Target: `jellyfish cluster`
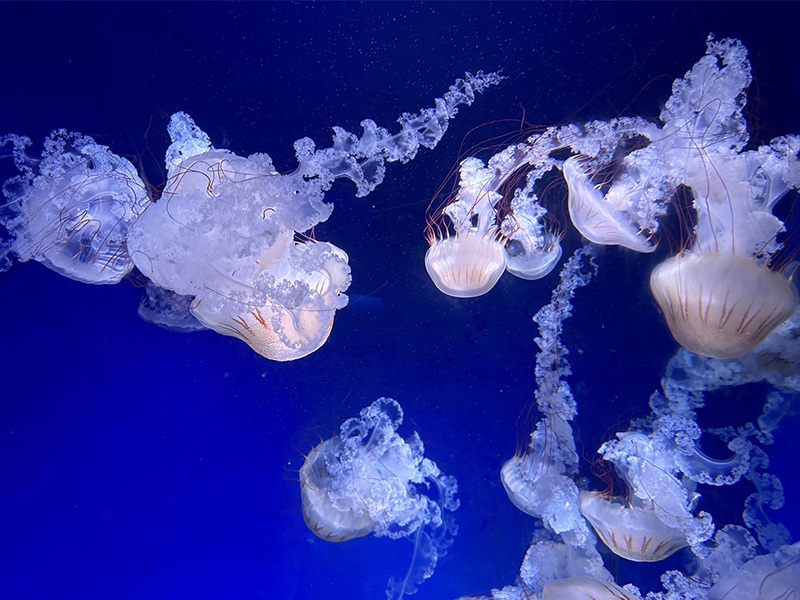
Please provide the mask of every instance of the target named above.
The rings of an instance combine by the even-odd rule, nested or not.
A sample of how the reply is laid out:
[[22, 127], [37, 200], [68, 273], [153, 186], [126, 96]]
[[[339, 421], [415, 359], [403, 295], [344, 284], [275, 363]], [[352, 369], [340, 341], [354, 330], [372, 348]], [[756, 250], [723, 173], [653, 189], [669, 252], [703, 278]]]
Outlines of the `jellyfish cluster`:
[[[635, 117], [551, 127], [495, 154], [486, 163], [474, 156], [461, 162], [458, 192], [440, 212], [429, 217], [435, 226], [425, 264], [437, 288], [454, 297], [474, 297], [490, 291], [505, 270], [520, 277], [534, 279], [545, 275], [556, 266], [561, 254], [558, 235], [548, 227], [537, 190], [544, 174], [560, 169], [568, 189], [568, 213], [575, 228], [587, 241], [600, 245], [616, 245], [641, 253], [654, 252], [660, 218], [669, 211], [679, 190], [691, 196], [695, 217], [693, 232], [679, 253], [658, 265], [651, 274], [650, 288], [677, 343], [696, 353], [714, 358], [736, 358], [754, 349], [798, 308], [797, 288], [791, 283], [780, 238], [786, 227], [772, 211], [788, 190], [800, 188], [800, 135], [783, 135], [758, 148], [745, 150], [749, 140], [744, 111], [747, 90], [752, 78], [746, 49], [739, 40], [709, 38], [706, 53], [683, 78], [676, 80], [658, 123]], [[507, 181], [524, 182], [507, 192]]]
[[174, 113], [167, 128], [172, 142], [166, 153], [167, 181], [159, 197], [152, 194], [132, 163], [86, 136], [64, 130], [54, 131], [45, 141], [40, 159], [27, 155], [31, 140], [17, 135], [0, 136], [0, 148], [9, 148], [19, 173], [4, 183], [0, 221], [6, 234], [0, 239], [0, 269], [8, 268], [12, 261], [36, 260], [64, 276], [86, 283], [116, 284], [134, 269], [146, 278], [146, 292], [138, 314], [149, 321], [171, 329], [189, 331], [205, 328], [241, 339], [260, 355], [275, 361], [294, 361], [319, 349], [329, 337], [335, 313], [346, 305], [351, 275], [346, 252], [332, 244], [315, 239], [309, 230], [329, 218], [334, 207], [323, 199], [336, 179], [347, 178], [356, 184], [356, 196], [366, 196], [382, 182], [387, 162], [409, 162], [421, 147], [435, 148], [461, 105], [471, 105], [477, 94], [502, 80], [497, 73], [477, 73], [458, 80], [430, 109], [400, 115], [400, 130], [394, 134], [370, 120], [362, 120], [360, 137], [335, 126], [332, 147], [318, 149], [309, 137], [294, 143], [298, 165], [293, 172], [281, 175], [265, 152], [242, 157], [227, 149], [215, 148], [208, 137], [185, 112]]
[[[544, 210], [534, 191], [543, 173], [558, 168], [567, 184], [569, 218], [586, 242], [564, 265], [550, 303], [533, 316], [539, 327], [535, 401], [541, 419], [531, 427], [525, 447], [503, 465], [500, 475], [511, 504], [540, 522], [514, 584], [469, 598], [568, 600], [786, 600], [800, 597], [800, 543], [771, 514], [784, 505], [783, 485], [769, 469], [768, 447], [782, 421], [800, 410], [800, 313], [797, 290], [790, 279], [797, 264], [787, 259], [785, 225], [772, 211], [788, 190], [800, 188], [800, 136], [782, 136], [757, 149], [746, 149], [749, 139], [743, 113], [746, 89], [751, 79], [747, 50], [739, 41], [707, 39], [707, 52], [684, 77], [675, 82], [658, 124], [636, 118], [554, 127], [499, 152], [485, 163], [474, 157], [462, 163], [459, 192], [443, 211], [453, 233], [434, 237], [425, 265], [434, 272], [446, 263], [437, 255], [447, 251], [449, 275], [431, 275], [440, 291], [462, 297], [486, 293], [508, 267], [516, 236], [525, 236], [531, 249], [544, 247]], [[680, 252], [654, 267], [649, 286], [679, 349], [669, 362], [660, 388], [649, 399], [650, 415], [636, 419], [597, 450], [624, 486], [621, 495], [580, 478], [572, 423], [579, 409], [566, 378], [571, 372], [561, 334], [564, 320], [572, 314], [572, 297], [595, 276], [594, 245], [616, 245], [641, 253], [654, 252], [660, 222], [680, 192], [690, 196], [695, 215], [692, 232]], [[754, 384], [763, 391], [749, 394], [763, 408], [755, 420], [704, 431], [697, 422], [709, 394]], [[692, 553], [685, 573], [673, 568], [662, 573], [662, 590], [644, 590], [614, 579], [607, 559], [656, 564], [681, 551]], [[704, 487], [738, 486], [745, 482], [754, 490], [743, 502], [740, 523], [719, 523], [700, 503]], [[511, 202], [503, 201], [499, 185], [518, 169], [529, 170], [525, 184], [515, 189]], [[470, 250], [477, 238], [494, 245], [499, 261]], [[728, 451], [722, 459], [705, 454], [703, 440], [713, 439]], [[465, 276], [485, 269], [493, 278]]]
[[[770, 514], [784, 503], [782, 484], [770, 470], [766, 448], [784, 419], [800, 412], [800, 311], [784, 224], [774, 211], [783, 196], [800, 188], [800, 135], [785, 135], [751, 148], [744, 111], [751, 74], [746, 48], [737, 40], [708, 37], [706, 54], [674, 85], [657, 122], [636, 116], [545, 128], [483, 160], [473, 156], [461, 161], [457, 189], [444, 206], [429, 214], [425, 266], [436, 289], [463, 300], [490, 292], [505, 271], [525, 280], [544, 279], [561, 261], [563, 232], [554, 226], [541, 197], [544, 178], [563, 177], [569, 219], [585, 242], [564, 262], [550, 302], [536, 313], [535, 405], [539, 416], [519, 452], [502, 466], [499, 477], [511, 503], [538, 522], [514, 583], [479, 597], [508, 600], [791, 600], [800, 598], [800, 544]], [[354, 181], [358, 196], [368, 195], [383, 181], [386, 162], [413, 160], [420, 147], [434, 148], [458, 110], [502, 77], [480, 72], [457, 81], [434, 107], [399, 117], [400, 131], [394, 134], [365, 119], [360, 137], [335, 126], [332, 147], [318, 149], [308, 137], [294, 143], [298, 167], [288, 175], [277, 171], [267, 153], [243, 157], [216, 147], [189, 115], [178, 111], [170, 120], [166, 184], [157, 198], [129, 162], [85, 136], [59, 129], [46, 138], [40, 159], [28, 156], [29, 139], [11, 134], [0, 139], [0, 147], [9, 147], [19, 174], [3, 184], [1, 262], [36, 260], [64, 276], [86, 283], [116, 284], [134, 271], [146, 282], [139, 313], [147, 321], [178, 331], [207, 329], [242, 340], [261, 356], [278, 361], [297, 360], [320, 348], [329, 337], [336, 311], [345, 307], [351, 274], [346, 251], [312, 236], [312, 228], [332, 216], [324, 195], [340, 177]], [[572, 373], [562, 335], [575, 295], [597, 275], [596, 246], [618, 246], [637, 253], [655, 252], [663, 218], [684, 197], [695, 215], [680, 250], [654, 267], [648, 284], [679, 349], [670, 360], [660, 387], [649, 399], [650, 412], [601, 445], [597, 452], [624, 485], [620, 496], [582, 479], [573, 426], [579, 407], [566, 378]], [[342, 543], [366, 536], [412, 539], [415, 548], [405, 577], [389, 581], [388, 598], [400, 600], [427, 579], [454, 540], [457, 483], [426, 456], [419, 434], [399, 435], [404, 414], [398, 402], [382, 397], [342, 424], [338, 433], [310, 450], [299, 473], [301, 512], [310, 531], [325, 542]], [[705, 431], [698, 422], [708, 394], [759, 383], [761, 415], [750, 421]], [[692, 553], [693, 572], [666, 570], [660, 579], [664, 589], [642, 591], [611, 576], [606, 559], [656, 564], [679, 552]], [[744, 481], [754, 489], [742, 507], [742, 524], [720, 523], [699, 504], [705, 487], [739, 486]], [[727, 457], [714, 459], [703, 452], [703, 440], [712, 438], [727, 449]]]

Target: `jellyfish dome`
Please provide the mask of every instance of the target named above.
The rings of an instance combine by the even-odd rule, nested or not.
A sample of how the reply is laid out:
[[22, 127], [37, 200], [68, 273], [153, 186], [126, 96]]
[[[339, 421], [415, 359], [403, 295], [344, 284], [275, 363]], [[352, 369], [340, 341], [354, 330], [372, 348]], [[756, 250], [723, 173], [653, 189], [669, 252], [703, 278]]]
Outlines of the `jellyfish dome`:
[[751, 351], [795, 311], [798, 301], [796, 287], [781, 273], [770, 269], [770, 259], [781, 246], [777, 238], [785, 226], [771, 211], [788, 189], [800, 187], [798, 159], [800, 140], [795, 136], [780, 137], [755, 150], [741, 151], [749, 139], [743, 110], [751, 77], [746, 48], [737, 40], [710, 41], [707, 54], [681, 79], [677, 80], [662, 115], [664, 139], [656, 142], [662, 159], [673, 166], [675, 180], [692, 191], [697, 219], [692, 247], [661, 264], [652, 272], [650, 287], [675, 339], [688, 350], [713, 358], [734, 358]]
[[10, 241], [0, 244], [0, 268], [10, 255], [21, 261], [36, 260], [62, 275], [84, 283], [111, 284], [119, 282], [134, 266], [126, 246], [129, 229], [149, 202], [144, 184], [129, 161], [112, 153], [107, 147], [96, 143], [92, 138], [61, 129], [53, 132], [44, 142], [44, 150], [40, 159], [29, 158], [24, 150], [32, 143], [28, 138], [12, 135], [0, 137], [0, 146], [10, 145], [19, 175], [8, 180], [2, 187], [7, 202], [3, 205], [0, 221], [10, 234]]
[[618, 556], [636, 562], [658, 562], [670, 556], [689, 544], [684, 533], [678, 529], [665, 525], [652, 510], [616, 499], [608, 497], [602, 493], [583, 491], [580, 496], [580, 511], [589, 522], [603, 543]]
[[338, 435], [321, 443], [310, 452], [300, 470], [300, 479], [303, 516], [310, 530], [321, 539], [332, 542], [343, 542], [371, 534], [396, 538], [415, 536], [415, 558], [421, 543], [425, 545], [422, 562], [413, 562], [405, 580], [391, 587], [397, 588], [400, 598], [432, 573], [438, 557], [442, 556], [452, 541], [453, 528], [448, 525], [448, 512], [458, 509], [457, 484], [453, 477], [443, 475], [435, 463], [424, 457], [424, 446], [416, 431], [405, 439], [396, 432], [403, 419], [403, 410], [397, 402], [389, 398], [380, 398], [360, 412], [359, 416], [349, 419], [342, 424]]
[[528, 165], [531, 149], [525, 143], [509, 147], [492, 157], [487, 164], [475, 156], [466, 159], [460, 163], [458, 189], [439, 214], [430, 215], [427, 237], [430, 247], [425, 256], [426, 269], [437, 288], [447, 295], [462, 298], [481, 296], [491, 290], [505, 271], [520, 278], [531, 280], [540, 279], [552, 271], [561, 256], [561, 234], [545, 226], [541, 218], [548, 212], [542, 208], [534, 191], [536, 182], [554, 163], [529, 173], [524, 186], [516, 188], [510, 201], [501, 207], [502, 189]]

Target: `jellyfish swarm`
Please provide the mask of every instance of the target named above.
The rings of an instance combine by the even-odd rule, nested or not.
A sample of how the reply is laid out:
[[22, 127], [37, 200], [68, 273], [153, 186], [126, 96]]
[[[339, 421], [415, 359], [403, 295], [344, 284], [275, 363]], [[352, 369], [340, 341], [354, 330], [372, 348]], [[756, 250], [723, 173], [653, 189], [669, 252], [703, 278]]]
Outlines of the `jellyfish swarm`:
[[147, 320], [174, 330], [191, 331], [203, 327], [243, 340], [259, 354], [276, 361], [296, 360], [322, 347], [331, 332], [335, 311], [348, 304], [344, 292], [350, 284], [348, 257], [342, 249], [303, 233], [329, 218], [333, 207], [324, 202], [324, 194], [339, 177], [355, 182], [358, 196], [366, 196], [383, 181], [386, 162], [407, 162], [415, 157], [420, 147], [435, 148], [461, 104], [471, 105], [477, 94], [502, 80], [498, 74], [478, 72], [457, 80], [432, 108], [399, 116], [400, 131], [393, 134], [369, 120], [362, 121], [363, 134], [359, 137], [335, 126], [332, 147], [318, 150], [308, 137], [294, 142], [299, 167], [291, 174], [278, 174], [267, 154], [255, 154], [246, 158], [212, 146], [210, 138], [182, 111], [172, 116], [168, 129], [172, 140], [166, 156], [168, 179], [161, 197], [152, 202], [132, 164], [80, 134], [57, 130], [46, 141], [42, 160], [33, 160], [25, 154], [29, 139], [11, 135], [0, 139], [0, 146], [9, 145], [20, 173], [2, 186], [8, 202], [0, 209], [0, 222], [8, 233], [0, 242], [0, 270], [9, 266], [11, 256], [23, 261], [33, 258], [64, 275], [87, 283], [116, 283], [136, 266], [150, 281], [139, 312]]
[[[455, 529], [445, 512], [458, 509], [457, 484], [453, 477], [443, 475], [435, 463], [424, 457], [424, 446], [416, 431], [405, 440], [396, 432], [403, 419], [403, 411], [397, 402], [388, 398], [381, 398], [360, 412], [358, 417], [349, 419], [342, 424], [338, 435], [321, 443], [310, 452], [300, 470], [302, 508], [305, 522], [314, 534], [326, 541], [343, 542], [370, 534], [395, 538], [414, 536], [415, 548], [411, 565], [404, 579], [390, 581], [388, 596], [395, 600], [414, 592], [417, 586], [432, 574], [439, 557], [443, 556], [452, 541]], [[435, 499], [430, 495], [435, 490]]]
[[41, 158], [35, 160], [25, 153], [31, 142], [29, 138], [12, 135], [0, 137], [0, 147], [9, 146], [16, 166], [20, 174], [6, 181], [2, 188], [6, 201], [0, 209], [0, 221], [8, 233], [7, 239], [0, 241], [0, 271], [9, 267], [12, 256], [22, 262], [33, 259], [62, 275], [84, 283], [111, 284], [119, 282], [134, 266], [126, 248], [126, 241], [130, 227], [145, 208], [149, 200], [144, 184], [131, 163], [88, 137], [61, 129], [53, 132], [45, 140]]
[[322, 347], [331, 332], [335, 312], [347, 304], [346, 290], [351, 280], [347, 254], [340, 248], [302, 234], [330, 216], [333, 206], [324, 202], [324, 194], [338, 178], [346, 177], [356, 183], [358, 196], [368, 195], [383, 179], [386, 161], [406, 162], [414, 158], [420, 146], [434, 148], [460, 104], [472, 104], [475, 94], [500, 81], [498, 75], [478, 73], [457, 81], [434, 108], [400, 116], [401, 131], [394, 135], [369, 120], [362, 121], [363, 134], [360, 138], [336, 126], [331, 148], [317, 150], [312, 140], [305, 138], [294, 143], [299, 166], [292, 174], [280, 175], [267, 154], [255, 154], [246, 158], [213, 147], [208, 136], [184, 112], [173, 115], [168, 129], [173, 142], [167, 151], [168, 183], [161, 198], [151, 206], [134, 225], [128, 240], [130, 252], [138, 268], [159, 287], [193, 298], [191, 312], [206, 328], [241, 339], [262, 356], [279, 361], [296, 360]]
[[430, 247], [425, 256], [426, 269], [437, 288], [444, 293], [453, 297], [468, 298], [482, 295], [491, 290], [505, 271], [524, 279], [532, 280], [542, 278], [552, 270], [561, 256], [560, 234], [545, 226], [541, 220], [546, 211], [538, 204], [534, 186], [545, 170], [528, 174], [526, 186], [516, 189], [507, 209], [500, 211], [498, 205], [504, 196], [501, 191], [527, 164], [529, 149], [524, 143], [508, 148], [492, 157], [488, 164], [475, 157], [468, 158], [460, 163], [458, 188], [453, 197], [439, 212], [428, 216], [427, 237]]

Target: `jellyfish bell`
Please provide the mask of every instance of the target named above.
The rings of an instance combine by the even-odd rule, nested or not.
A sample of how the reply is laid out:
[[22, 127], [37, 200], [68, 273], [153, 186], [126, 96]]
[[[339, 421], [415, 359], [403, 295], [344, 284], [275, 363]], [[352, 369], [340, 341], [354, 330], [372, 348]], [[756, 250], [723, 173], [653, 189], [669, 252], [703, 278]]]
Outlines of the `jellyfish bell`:
[[[332, 330], [335, 312], [347, 304], [347, 296], [343, 293], [351, 281], [347, 255], [333, 244], [313, 241], [293, 243], [288, 255], [269, 266], [263, 254], [257, 277], [251, 286], [255, 288], [261, 280], [268, 281], [269, 289], [265, 304], [251, 307], [233, 316], [216, 312], [201, 301], [195, 300], [191, 308], [192, 315], [202, 324], [220, 334], [235, 337], [245, 342], [255, 351], [268, 359], [283, 362], [303, 358], [320, 348], [327, 340]], [[272, 257], [282, 255], [282, 249]], [[307, 271], [303, 264], [310, 266]]]
[[426, 269], [437, 289], [450, 296], [460, 298], [471, 298], [483, 295], [494, 287], [506, 268], [506, 257], [502, 241], [496, 233], [481, 234], [471, 229], [462, 234], [457, 233], [453, 236], [433, 239], [425, 257]]
[[509, 238], [505, 245], [506, 257], [506, 270], [516, 277], [527, 280], [537, 280], [549, 274], [554, 268], [562, 256], [562, 248], [560, 242], [564, 234], [552, 231], [546, 231], [542, 239], [532, 239], [527, 233]]
[[594, 243], [602, 245], [619, 245], [638, 252], [646, 253], [653, 252], [655, 247], [647, 235], [633, 224], [623, 184], [612, 185], [607, 194], [603, 195], [596, 185], [592, 183], [578, 156], [572, 156], [564, 162], [562, 168], [568, 188], [568, 208], [571, 219], [575, 227], [585, 238]]
[[651, 290], [667, 321], [670, 331], [677, 342], [694, 353], [714, 358], [727, 359], [739, 357], [751, 351], [767, 338], [774, 329], [794, 313], [798, 304], [798, 294], [794, 285], [785, 277], [751, 260], [734, 254], [702, 253], [678, 255], [658, 265], [651, 274], [650, 283]]
[[612, 498], [600, 492], [582, 491], [579, 500], [581, 513], [590, 523], [600, 539], [616, 555], [635, 562], [657, 562], [663, 560], [689, 544], [686, 535], [678, 529], [670, 527], [663, 523], [653, 511], [640, 506], [635, 506], [618, 498]]
[[337, 510], [326, 493], [332, 477], [327, 468], [325, 459], [326, 451], [335, 454], [337, 450], [327, 447], [331, 444], [341, 444], [340, 440], [335, 438], [322, 442], [310, 452], [300, 470], [300, 478], [303, 516], [306, 524], [313, 533], [325, 541], [334, 542], [343, 542], [369, 535], [374, 529], [376, 524], [370, 516], [366, 505], [349, 507], [345, 510]]
[[405, 439], [396, 432], [403, 420], [403, 410], [397, 402], [389, 398], [380, 398], [341, 425], [339, 434], [321, 443], [310, 452], [300, 470], [301, 497], [304, 520], [311, 531], [325, 541], [342, 542], [371, 534], [393, 538], [413, 537], [414, 547], [412, 560], [404, 578], [390, 580], [387, 592], [389, 598], [401, 598], [414, 592], [417, 586], [433, 574], [437, 562], [451, 544], [456, 531], [449, 512], [458, 509], [457, 484], [453, 477], [445, 476], [434, 462], [424, 457], [424, 446], [416, 431]]
[[56, 130], [44, 141], [44, 151], [40, 160], [31, 159], [24, 153], [31, 140], [17, 136], [0, 137], [0, 147], [11, 143], [15, 164], [22, 173], [4, 184], [3, 189], [8, 201], [3, 208], [2, 223], [11, 235], [11, 241], [6, 247], [0, 246], [0, 260], [12, 253], [22, 262], [34, 259], [62, 275], [84, 283], [103, 284], [117, 284], [134, 266], [126, 246], [127, 235], [130, 227], [149, 203], [149, 198], [144, 184], [133, 165], [127, 160], [112, 153], [109, 149], [78, 133]]

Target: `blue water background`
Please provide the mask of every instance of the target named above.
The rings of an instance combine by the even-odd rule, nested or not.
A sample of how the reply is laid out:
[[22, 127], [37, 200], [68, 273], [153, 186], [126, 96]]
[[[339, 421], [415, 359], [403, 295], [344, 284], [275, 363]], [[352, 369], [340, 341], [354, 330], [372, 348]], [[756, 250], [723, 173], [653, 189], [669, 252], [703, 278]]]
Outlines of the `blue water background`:
[[[351, 185], [338, 183], [328, 196], [336, 210], [315, 235], [347, 250], [353, 272], [352, 305], [339, 313], [328, 344], [307, 358], [284, 365], [264, 360], [239, 341], [210, 333], [169, 333], [140, 320], [135, 311], [142, 291], [125, 281], [115, 286], [90, 286], [65, 279], [34, 262], [0, 275], [0, 600], [130, 600], [381, 599], [388, 578], [406, 573], [411, 543], [371, 537], [333, 546], [314, 537], [302, 521], [297, 473], [304, 453], [378, 396], [393, 396], [406, 409], [406, 433], [418, 429], [430, 458], [459, 481], [458, 537], [416, 598], [441, 600], [513, 583], [535, 523], [508, 502], [497, 473], [516, 448], [516, 419], [533, 396], [534, 312], [548, 301], [557, 276], [530, 283], [506, 275], [488, 296], [462, 301], [440, 295], [423, 271], [425, 213], [432, 195], [458, 160], [460, 145], [472, 128], [496, 120], [517, 119], [485, 131], [512, 132], [522, 119], [543, 125], [627, 115], [657, 116], [675, 78], [684, 74], [704, 52], [707, 33], [740, 38], [749, 47], [755, 78], [747, 104], [751, 127], [760, 142], [780, 134], [800, 132], [800, 71], [795, 44], [800, 5], [789, 3], [618, 4], [462, 3], [178, 4], [22, 4], [2, 3], [0, 131], [28, 135], [38, 144], [55, 127], [81, 131], [142, 164], [153, 181], [161, 179], [168, 116], [179, 109], [190, 113], [216, 144], [242, 155], [267, 151], [282, 172], [294, 168], [293, 140], [309, 135], [324, 147], [334, 124], [355, 131], [365, 117], [391, 129], [398, 114], [426, 107], [466, 70], [502, 70], [509, 79], [460, 112], [440, 145], [406, 165], [389, 164], [386, 180], [371, 196], [358, 200]], [[598, 279], [579, 293], [563, 335], [575, 373], [569, 378], [579, 404], [576, 437], [586, 472], [599, 444], [642, 414], [675, 347], [647, 291], [648, 271], [680, 241], [672, 239], [651, 257], [613, 248], [600, 249]], [[787, 506], [776, 515], [800, 539], [800, 491], [794, 469], [799, 459], [797, 417], [786, 421], [769, 453], [786, 489]], [[760, 412], [759, 389], [712, 399], [700, 417], [702, 425], [741, 424]], [[747, 483], [734, 490], [706, 490], [704, 505], [724, 522], [739, 522]], [[664, 567], [609, 561], [620, 582], [655, 590]], [[566, 224], [563, 198], [548, 199], [556, 215]], [[581, 244], [569, 228], [565, 253]], [[678, 554], [669, 565], [681, 569], [686, 558]], [[466, 141], [480, 143], [480, 131]]]

